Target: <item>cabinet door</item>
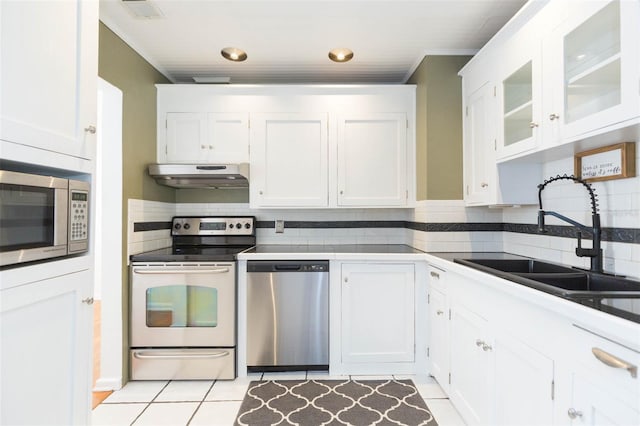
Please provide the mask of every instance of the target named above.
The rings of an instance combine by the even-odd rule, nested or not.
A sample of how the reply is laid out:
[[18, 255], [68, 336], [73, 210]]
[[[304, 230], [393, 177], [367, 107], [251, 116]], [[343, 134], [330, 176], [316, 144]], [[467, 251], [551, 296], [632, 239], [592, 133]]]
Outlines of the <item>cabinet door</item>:
[[450, 344], [449, 333], [449, 320], [446, 295], [442, 292], [432, 287], [429, 294], [429, 356], [431, 369], [430, 373], [438, 382], [443, 389], [448, 393], [449, 383], [448, 379], [449, 369], [449, 361], [450, 353], [449, 348]]
[[497, 87], [497, 96], [500, 114], [499, 122], [501, 131], [497, 133], [497, 158], [504, 158], [534, 149], [538, 144], [540, 129], [541, 103], [541, 47], [538, 39], [523, 31], [503, 45], [504, 53], [504, 70], [501, 74], [500, 83]]
[[579, 374], [573, 374], [573, 405], [566, 410], [567, 418], [571, 420], [571, 425], [608, 426], [621, 426], [636, 425], [640, 424], [640, 405], [631, 406], [623, 402], [621, 397], [615, 394], [620, 391], [613, 388], [608, 388], [602, 384], [598, 385], [592, 383], [584, 377]]
[[466, 205], [475, 205], [490, 204], [495, 198], [496, 186], [495, 145], [495, 90], [493, 84], [487, 82], [468, 96], [465, 103], [464, 136], [464, 165], [465, 201]]
[[214, 147], [209, 144], [208, 137], [207, 114], [203, 113], [167, 113], [166, 121], [167, 143], [166, 149], [167, 155], [167, 162], [172, 163], [208, 163], [209, 151]]
[[356, 363], [413, 362], [415, 358], [414, 335], [414, 285], [414, 266], [406, 264], [344, 264], [342, 268], [342, 315], [341, 319], [342, 333], [342, 363]]
[[210, 151], [209, 158], [210, 162], [215, 163], [233, 163], [248, 162], [249, 158], [249, 138], [248, 117], [248, 113], [208, 113], [208, 147]]
[[324, 207], [328, 205], [328, 157], [327, 114], [323, 113], [274, 113], [252, 115], [251, 144], [251, 170], [250, 199], [252, 207]]
[[2, 1], [0, 5], [1, 33], [2, 45], [1, 78], [0, 139], [87, 159], [94, 158], [96, 140], [95, 133], [97, 114], [97, 67], [98, 3], [75, 1]]
[[[16, 287], [0, 292], [1, 362], [1, 391], [0, 424], [48, 424], [65, 425], [90, 423], [91, 338], [93, 311], [92, 306], [81, 301], [91, 296], [92, 277], [90, 271], [83, 271]], [[37, 400], [37, 410], [32, 404]]]
[[450, 399], [467, 424], [488, 424], [491, 403], [490, 388], [490, 351], [483, 349], [483, 345], [492, 346], [487, 337], [487, 321], [463, 305], [457, 303], [451, 305], [451, 372]]
[[523, 425], [553, 425], [553, 407], [554, 365], [553, 361], [525, 344], [515, 337], [505, 333], [499, 333], [495, 336], [493, 345], [495, 380], [495, 395], [493, 399], [495, 407], [495, 418], [492, 424], [508, 426]]
[[559, 132], [564, 140], [617, 123], [640, 116], [640, 99], [638, 75], [640, 50], [637, 43], [640, 38], [640, 4], [636, 1], [615, 1], [571, 2], [569, 19], [552, 34], [552, 44], [548, 46], [553, 56], [549, 60], [550, 65], [556, 63], [562, 66], [553, 79], [555, 97], [554, 102], [555, 110], [548, 112], [547, 116], [563, 129]]
[[406, 133], [407, 121], [405, 113], [380, 113], [358, 116], [343, 116], [338, 118], [338, 202], [338, 206], [402, 206], [407, 204], [406, 150], [407, 146]]

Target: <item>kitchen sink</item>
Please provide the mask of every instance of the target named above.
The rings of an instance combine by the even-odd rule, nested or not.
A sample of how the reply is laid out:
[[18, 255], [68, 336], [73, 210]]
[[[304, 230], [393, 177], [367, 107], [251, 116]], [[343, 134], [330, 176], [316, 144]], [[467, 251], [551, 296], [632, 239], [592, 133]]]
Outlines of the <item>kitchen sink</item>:
[[572, 299], [587, 298], [640, 298], [640, 281], [633, 280], [618, 276], [597, 273], [552, 263], [529, 259], [454, 259], [455, 262], [504, 278], [523, 285], [563, 297]]
[[574, 268], [541, 261], [533, 259], [455, 259], [456, 262], [466, 264], [473, 267], [476, 265], [483, 266], [495, 270], [512, 273], [568, 273], [575, 272]]

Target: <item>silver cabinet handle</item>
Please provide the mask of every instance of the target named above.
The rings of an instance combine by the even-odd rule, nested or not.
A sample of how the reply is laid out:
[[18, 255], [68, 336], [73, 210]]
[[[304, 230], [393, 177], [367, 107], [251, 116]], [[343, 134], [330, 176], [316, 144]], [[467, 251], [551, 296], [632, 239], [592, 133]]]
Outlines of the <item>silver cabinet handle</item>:
[[530, 122], [529, 126], [531, 127], [529, 128], [535, 128], [539, 126], [539, 124], [535, 122]]
[[580, 411], [573, 409], [575, 408], [570, 408], [567, 413], [570, 419], [575, 419], [579, 417], [582, 417], [583, 413]]
[[615, 368], [622, 368], [628, 371], [632, 378], [637, 378], [637, 366], [632, 364], [617, 357], [599, 348], [595, 347], [592, 350], [593, 355], [600, 361], [608, 366]]
[[489, 186], [488, 183], [482, 182], [480, 186], [483, 188], [485, 188]]
[[91, 125], [87, 126], [89, 127], [84, 128], [84, 131], [88, 133], [95, 134], [97, 130], [95, 126]]
[[430, 276], [434, 278], [439, 279], [440, 277], [439, 273], [432, 271], [430, 272]]
[[134, 268], [133, 272], [137, 274], [158, 274], [162, 275], [171, 274], [210, 274], [225, 273], [229, 272], [229, 268], [200, 269], [189, 270], [173, 269], [152, 269]]
[[216, 351], [218, 352], [202, 353], [190, 354], [186, 353], [182, 354], [178, 353], [154, 353], [138, 352], [134, 352], [133, 356], [138, 359], [177, 359], [214, 358], [220, 358], [230, 355], [229, 351]]
[[492, 350], [492, 346], [485, 343], [483, 343], [482, 347], [483, 351], [487, 352]]
[[560, 118], [558, 114], [554, 113], [553, 113], [549, 115], [549, 119], [552, 121], [553, 121]]
[[94, 299], [93, 297], [89, 297], [81, 300], [82, 303], [87, 303], [85, 304], [92, 305], [94, 303]]
[[476, 343], [476, 346], [481, 347], [486, 344], [482, 341], [483, 340], [477, 339], [475, 343]]
[[345, 283], [349, 282], [348, 281], [348, 277], [345, 277], [344, 280]]
[[439, 310], [435, 313], [438, 315], [443, 315], [444, 313], [444, 311], [440, 310]]

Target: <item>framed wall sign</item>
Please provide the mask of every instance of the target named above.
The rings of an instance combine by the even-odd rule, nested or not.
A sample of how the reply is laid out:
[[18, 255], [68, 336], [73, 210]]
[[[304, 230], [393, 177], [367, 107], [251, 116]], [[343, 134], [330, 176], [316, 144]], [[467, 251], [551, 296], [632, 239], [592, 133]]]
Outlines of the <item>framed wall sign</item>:
[[574, 175], [588, 182], [600, 181], [633, 177], [636, 175], [635, 164], [635, 142], [627, 142], [594, 149], [575, 154], [574, 159]]

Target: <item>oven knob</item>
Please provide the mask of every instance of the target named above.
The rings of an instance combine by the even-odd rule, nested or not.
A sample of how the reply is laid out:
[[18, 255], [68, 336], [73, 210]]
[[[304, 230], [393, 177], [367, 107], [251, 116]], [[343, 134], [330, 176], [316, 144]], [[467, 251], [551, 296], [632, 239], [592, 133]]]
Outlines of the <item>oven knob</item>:
[[234, 228], [234, 224], [232, 223], [231, 223], [228, 225], [230, 229], [233, 229]]
[[241, 229], [242, 226], [241, 223], [237, 223], [236, 226], [237, 229]]
[[251, 224], [250, 223], [246, 223], [245, 226], [246, 229], [250, 229], [251, 228]]
[[176, 223], [174, 226], [175, 229], [178, 230], [181, 228], [181, 224], [180, 223]]
[[184, 227], [185, 231], [186, 230], [190, 229], [190, 225], [189, 223], [185, 223], [183, 227]]

